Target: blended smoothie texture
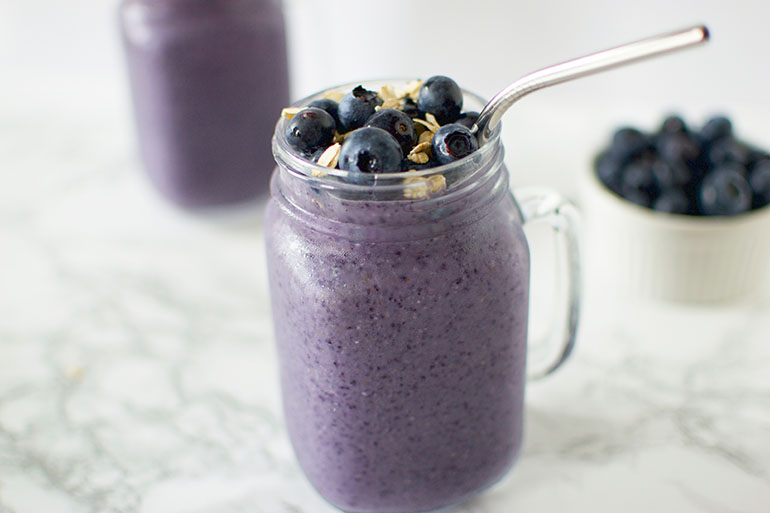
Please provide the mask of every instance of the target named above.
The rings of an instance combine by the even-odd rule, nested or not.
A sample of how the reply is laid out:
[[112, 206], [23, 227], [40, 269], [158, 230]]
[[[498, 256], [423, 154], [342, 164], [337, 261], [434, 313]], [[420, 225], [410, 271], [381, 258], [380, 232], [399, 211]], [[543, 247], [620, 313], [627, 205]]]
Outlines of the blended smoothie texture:
[[[483, 190], [453, 203], [469, 213], [460, 223], [437, 216], [427, 225], [404, 226], [400, 236], [384, 236], [375, 229], [378, 219], [394, 219], [414, 211], [418, 201], [353, 201], [332, 210], [346, 222], [333, 225], [322, 216], [297, 216], [294, 207], [282, 197], [277, 175], [273, 180], [273, 194], [265, 217], [273, 313], [280, 362], [284, 407], [289, 433], [302, 468], [322, 495], [341, 509], [352, 512], [406, 513], [434, 509], [474, 494], [499, 480], [515, 460], [521, 446], [528, 306], [529, 254], [514, 201], [507, 190], [507, 171], [501, 166], [499, 180], [505, 181], [493, 201], [476, 208]], [[321, 212], [330, 195], [320, 190], [315, 201]], [[356, 219], [361, 223], [353, 237], [344, 232]]]
[[233, 0], [219, 1], [187, 0], [125, 0], [121, 9], [122, 30], [133, 94], [140, 149], [145, 166], [156, 187], [174, 202], [184, 206], [195, 207], [233, 203], [267, 192], [273, 165], [270, 142], [275, 119], [288, 101], [288, 87], [284, 24], [279, 4], [271, 0]]

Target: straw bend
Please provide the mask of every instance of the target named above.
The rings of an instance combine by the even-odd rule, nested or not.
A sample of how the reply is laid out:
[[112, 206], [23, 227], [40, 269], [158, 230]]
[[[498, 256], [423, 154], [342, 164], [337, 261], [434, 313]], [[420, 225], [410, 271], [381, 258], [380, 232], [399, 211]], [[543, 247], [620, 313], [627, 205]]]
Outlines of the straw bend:
[[480, 145], [485, 143], [505, 112], [521, 98], [534, 91], [571, 80], [600, 72], [648, 58], [697, 45], [709, 40], [709, 32], [706, 26], [698, 25], [687, 29], [655, 36], [574, 59], [539, 70], [524, 76], [501, 91], [484, 107], [473, 129], [477, 134]]

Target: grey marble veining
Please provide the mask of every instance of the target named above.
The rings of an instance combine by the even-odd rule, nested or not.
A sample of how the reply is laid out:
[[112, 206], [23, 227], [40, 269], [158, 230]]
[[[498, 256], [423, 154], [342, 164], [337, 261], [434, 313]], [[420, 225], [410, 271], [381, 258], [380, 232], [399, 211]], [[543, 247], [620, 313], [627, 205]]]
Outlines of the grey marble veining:
[[[149, 189], [133, 156], [128, 126], [113, 126], [111, 118], [30, 117], [12, 113], [0, 123], [0, 513], [54, 512], [71, 513], [319, 513], [335, 511], [314, 492], [299, 470], [282, 425], [261, 235], [261, 207], [255, 204], [233, 211], [191, 215], [168, 206]], [[454, 513], [492, 513], [516, 511], [676, 512], [767, 512], [770, 505], [770, 294], [728, 307], [698, 308], [632, 304], [610, 300], [589, 287], [584, 321], [574, 359], [559, 373], [528, 388], [525, 449], [516, 467], [501, 483], [478, 498], [448, 510]]]

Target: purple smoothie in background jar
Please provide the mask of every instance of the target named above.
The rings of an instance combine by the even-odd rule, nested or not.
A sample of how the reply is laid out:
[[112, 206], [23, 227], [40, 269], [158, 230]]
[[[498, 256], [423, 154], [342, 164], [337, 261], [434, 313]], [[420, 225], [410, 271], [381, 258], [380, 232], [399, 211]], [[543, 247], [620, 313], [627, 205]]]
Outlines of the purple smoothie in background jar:
[[[265, 221], [271, 297], [287, 428], [300, 465], [311, 482], [328, 501], [346, 512], [397, 513], [427, 511], [465, 499], [497, 482], [515, 462], [522, 440], [530, 263], [528, 246], [521, 227], [528, 212], [535, 218], [553, 218], [564, 233], [572, 233], [570, 207], [553, 196], [530, 196], [521, 210], [510, 193], [499, 131], [479, 150], [457, 162], [406, 175], [399, 173], [381, 174], [363, 183], [352, 183], [347, 171], [319, 167], [293, 154], [284, 136], [286, 120], [279, 120], [272, 145], [277, 164]], [[558, 360], [545, 370], [549, 373], [565, 359], [574, 339], [577, 302], [574, 294]], [[573, 236], [568, 236], [571, 262], [577, 262]], [[466, 92], [466, 105], [482, 101]]]
[[288, 101], [288, 85], [284, 22], [279, 1], [271, 0], [122, 0], [120, 19], [132, 90], [140, 149], [144, 164], [154, 185], [174, 203], [187, 207], [200, 207], [229, 204], [253, 198], [267, 191], [273, 165], [269, 143], [275, 119]]

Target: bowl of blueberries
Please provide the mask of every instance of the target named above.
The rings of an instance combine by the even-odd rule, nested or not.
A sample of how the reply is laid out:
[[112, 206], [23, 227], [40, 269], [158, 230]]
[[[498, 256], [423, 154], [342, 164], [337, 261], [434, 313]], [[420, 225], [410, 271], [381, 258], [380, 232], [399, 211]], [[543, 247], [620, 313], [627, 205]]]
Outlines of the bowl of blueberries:
[[581, 197], [586, 219], [587, 258], [591, 281], [596, 280], [620, 295], [694, 303], [718, 302], [739, 298], [757, 291], [763, 283], [770, 267], [770, 152], [748, 143], [737, 135], [729, 118], [721, 115], [712, 117], [699, 127], [690, 126], [680, 115], [668, 115], [656, 130], [646, 132], [631, 126], [619, 127], [582, 178]]

